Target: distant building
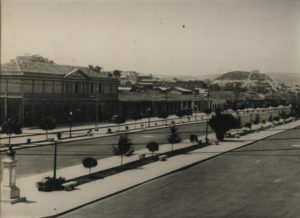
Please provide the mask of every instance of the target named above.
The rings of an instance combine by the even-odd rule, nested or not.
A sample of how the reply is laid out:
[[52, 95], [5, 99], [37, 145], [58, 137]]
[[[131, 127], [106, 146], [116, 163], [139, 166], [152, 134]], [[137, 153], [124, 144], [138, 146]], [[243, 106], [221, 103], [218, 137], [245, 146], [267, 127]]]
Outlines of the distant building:
[[178, 87], [173, 87], [169, 88], [163, 87], [155, 87], [152, 89], [141, 89], [129, 92], [126, 90], [121, 90], [119, 93], [119, 100], [118, 113], [123, 114], [129, 118], [132, 118], [135, 113], [139, 113], [145, 116], [147, 115], [147, 112], [150, 108], [151, 115], [158, 115], [162, 112], [166, 112], [170, 114], [175, 114], [178, 110], [185, 109], [191, 109], [192, 111], [203, 112], [208, 108], [214, 110], [217, 108], [225, 109], [226, 105], [226, 100], [222, 99], [208, 98], [198, 94], [194, 94], [193, 91], [186, 89]]
[[200, 88], [207, 89], [207, 85], [204, 81], [200, 80], [176, 80], [174, 86], [176, 86], [188, 89], [194, 90], [198, 88]]
[[119, 81], [111, 77], [111, 73], [102, 71], [101, 68], [83, 67], [55, 64], [54, 62], [40, 56], [20, 56], [8, 63], [1, 65], [0, 92], [0, 121], [2, 122], [5, 118], [14, 117], [21, 123], [25, 125], [35, 125], [39, 123], [44, 116], [52, 116], [56, 119], [57, 123], [67, 123], [70, 117], [73, 122], [88, 122], [105, 119], [109, 117], [116, 112], [116, 104], [118, 100], [118, 91]]

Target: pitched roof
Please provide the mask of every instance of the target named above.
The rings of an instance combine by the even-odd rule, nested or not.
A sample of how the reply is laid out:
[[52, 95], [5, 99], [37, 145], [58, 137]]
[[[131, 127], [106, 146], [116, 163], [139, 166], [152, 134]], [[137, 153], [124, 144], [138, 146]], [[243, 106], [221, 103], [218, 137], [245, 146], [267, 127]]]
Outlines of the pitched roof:
[[192, 93], [193, 91], [189, 89], [187, 89], [180, 87], [175, 87], [173, 88], [181, 92], [185, 92]]
[[1, 71], [27, 72], [37, 73], [54, 74], [59, 74], [66, 75], [71, 72], [74, 71], [79, 70], [90, 77], [107, 77], [108, 73], [109, 72], [95, 72], [94, 70], [87, 68], [89, 67], [84, 67], [68, 65], [62, 65], [56, 64], [52, 61], [48, 61], [47, 59], [41, 57], [37, 58], [35, 57], [37, 56], [22, 56], [16, 58], [5, 64], [1, 64]]

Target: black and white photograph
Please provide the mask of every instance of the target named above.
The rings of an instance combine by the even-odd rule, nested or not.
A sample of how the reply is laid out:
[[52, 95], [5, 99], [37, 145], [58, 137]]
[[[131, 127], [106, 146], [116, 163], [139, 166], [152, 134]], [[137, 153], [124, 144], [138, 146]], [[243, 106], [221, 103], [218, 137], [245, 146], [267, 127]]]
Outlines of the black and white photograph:
[[300, 216], [300, 0], [0, 0], [0, 182], [0, 218], [39, 218], [44, 217], [83, 218], [295, 218]]

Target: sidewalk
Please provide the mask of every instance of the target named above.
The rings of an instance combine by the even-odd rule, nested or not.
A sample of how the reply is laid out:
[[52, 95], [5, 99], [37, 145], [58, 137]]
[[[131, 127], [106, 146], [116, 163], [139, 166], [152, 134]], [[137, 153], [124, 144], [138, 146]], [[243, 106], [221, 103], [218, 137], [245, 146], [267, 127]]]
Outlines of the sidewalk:
[[[296, 127], [300, 125], [300, 120], [269, 129], [269, 131], [261, 131], [237, 138], [230, 138], [230, 140], [222, 142], [218, 145], [212, 145], [190, 151], [191, 152], [170, 157], [165, 161], [157, 161], [138, 168], [129, 170], [91, 182], [80, 185], [74, 190], [69, 192], [64, 191], [44, 192], [38, 192], [35, 186], [35, 182], [46, 176], [52, 176], [52, 172], [48, 172], [32, 176], [27, 177], [17, 180], [17, 185], [21, 191], [21, 196], [26, 196], [28, 201], [23, 203], [18, 203], [13, 205], [9, 204], [2, 204], [1, 207], [2, 212], [1, 216], [6, 217], [43, 217], [61, 214], [79, 207], [110, 196], [134, 187], [141, 184], [159, 177], [173, 172], [221, 154], [238, 148], [273, 135]], [[88, 170], [79, 165], [58, 170], [58, 176], [62, 176], [69, 179], [88, 174]], [[108, 158], [99, 160], [99, 165], [91, 170], [94, 172], [99, 171], [116, 166], [120, 166], [120, 157], [115, 156]], [[124, 163], [128, 163], [137, 160], [140, 153], [150, 153], [145, 149], [137, 151], [134, 156], [124, 157]], [[174, 150], [193, 145], [185, 139], [184, 143], [174, 144]], [[171, 150], [171, 144], [160, 145], [159, 153], [163, 153]], [[262, 125], [257, 125], [252, 128], [257, 128]], [[210, 134], [210, 139], [214, 136]]]
[[[57, 139], [56, 133], [61, 131], [62, 135], [61, 143], [81, 140], [102, 137], [106, 136], [110, 136], [112, 134], [107, 134], [107, 129], [110, 128], [114, 134], [118, 134], [126, 131], [126, 126], [128, 126], [128, 132], [137, 131], [141, 131], [158, 128], [163, 128], [167, 125], [171, 125], [173, 121], [177, 125], [200, 122], [204, 122], [212, 115], [207, 115], [201, 112], [194, 114], [188, 118], [186, 116], [180, 119], [175, 115], [171, 115], [164, 121], [163, 119], [156, 117], [151, 117], [149, 123], [149, 118], [144, 118], [136, 122], [133, 120], [129, 120], [124, 123], [119, 125], [119, 127], [114, 123], [100, 123], [96, 125], [95, 123], [91, 124], [84, 124], [77, 126], [72, 127], [72, 138], [69, 137], [70, 133], [70, 129], [68, 126], [62, 127], [57, 128], [49, 131], [48, 138], [51, 139]], [[48, 145], [54, 143], [46, 140], [46, 132], [38, 128], [22, 128], [22, 134], [18, 135], [12, 135], [11, 140], [11, 144], [18, 146], [21, 145], [25, 147], [32, 147], [42, 145]], [[281, 107], [268, 109], [264, 108], [239, 110], [239, 116], [244, 116], [248, 114], [252, 114], [261, 113], [259, 114], [267, 113], [271, 111], [275, 113], [281, 110]], [[8, 144], [8, 136], [5, 134], [0, 134], [0, 150], [4, 150], [2, 147], [6, 144]], [[93, 136], [88, 136], [87, 134], [90, 130]], [[27, 139], [31, 139], [31, 143], [27, 143]], [[233, 112], [236, 117], [237, 113]], [[96, 132], [95, 127], [97, 127], [97, 131]], [[148, 127], [150, 122], [150, 128]]]
[[[84, 128], [81, 126], [72, 129], [72, 138], [69, 137], [69, 130], [62, 134], [62, 138], [59, 143], [64, 143], [69, 142], [95, 138], [106, 137], [120, 134], [126, 132], [130, 133], [156, 129], [164, 128], [172, 124], [172, 120], [177, 125], [183, 125], [197, 123], [206, 121], [208, 115], [198, 114], [198, 116], [195, 116], [189, 119], [186, 117], [181, 119], [174, 117], [174, 119], [170, 118], [165, 121], [159, 118], [152, 118], [150, 123], [150, 127], [148, 127], [148, 121], [143, 120], [137, 123], [133, 121], [129, 121], [126, 123], [119, 126], [119, 127], [115, 124], [103, 124], [98, 126], [98, 131], [95, 130], [95, 125], [84, 126]], [[15, 149], [27, 147], [32, 147], [53, 144], [54, 142], [46, 139], [45, 131], [40, 130], [36, 135], [30, 135], [26, 134], [26, 131], [32, 131], [25, 129], [23, 134], [19, 136], [15, 136], [11, 138], [11, 144], [17, 145], [13, 148]], [[65, 131], [67, 128], [60, 128], [49, 132], [48, 139], [57, 139], [56, 133], [61, 131]], [[3, 138], [5, 139], [1, 139], [1, 145], [8, 143], [8, 138]], [[88, 135], [88, 129], [85, 127], [89, 127], [93, 130]], [[108, 135], [107, 130], [109, 128], [113, 131]], [[27, 143], [27, 138], [31, 138], [31, 143]], [[0, 150], [4, 150], [7, 148], [2, 147]], [[126, 126], [128, 126], [128, 130], [126, 130]]]
[[[143, 130], [161, 127], [165, 127], [165, 124], [170, 125], [173, 120], [175, 124], [178, 125], [185, 123], [203, 122], [207, 119], [208, 115], [201, 113], [197, 113], [197, 115], [193, 115], [189, 120], [186, 116], [181, 119], [174, 115], [169, 116], [165, 122], [162, 118], [154, 117], [150, 118], [150, 128], [149, 127], [149, 118], [144, 118], [136, 122], [131, 120], [119, 125], [119, 126], [113, 123], [102, 123], [97, 125], [98, 131], [95, 130], [95, 124], [89, 124], [72, 127], [72, 138], [69, 138], [70, 131], [70, 127], [62, 127], [49, 131], [48, 139], [57, 139], [56, 133], [61, 131], [62, 137], [61, 142], [65, 142], [81, 140], [87, 138], [99, 137], [108, 136], [112, 134], [107, 134], [107, 129], [110, 128], [114, 134], [120, 134], [118, 133], [126, 131], [126, 126], [128, 126], [128, 131], [137, 131], [135, 130], [143, 131]], [[22, 134], [18, 135], [12, 135], [11, 140], [11, 144], [17, 145], [26, 144], [30, 147], [35, 143], [43, 144], [44, 145], [54, 143], [46, 140], [46, 134], [44, 130], [38, 129], [22, 128]], [[0, 134], [0, 148], [2, 144], [3, 145], [8, 144], [8, 136], [5, 134]], [[92, 136], [87, 136], [88, 130], [91, 130]], [[27, 144], [27, 139], [31, 139], [31, 143]]]

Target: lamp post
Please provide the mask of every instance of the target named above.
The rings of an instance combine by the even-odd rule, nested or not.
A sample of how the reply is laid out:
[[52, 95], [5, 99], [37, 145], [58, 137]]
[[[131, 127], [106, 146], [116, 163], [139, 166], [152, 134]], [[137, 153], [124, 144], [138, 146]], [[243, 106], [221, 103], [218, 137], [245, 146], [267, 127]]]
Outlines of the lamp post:
[[72, 116], [73, 112], [71, 110], [69, 113], [69, 136], [71, 139], [72, 135]]
[[194, 106], [195, 110], [194, 114], [195, 112], [195, 122], [197, 119], [197, 106], [195, 104], [195, 108]]
[[96, 86], [96, 105], [94, 106], [96, 106], [95, 110], [96, 108], [95, 112], [96, 114], [94, 115], [96, 115], [95, 119], [96, 117], [95, 122], [95, 128], [97, 132], [98, 126], [98, 121], [99, 117], [98, 119], [99, 113], [98, 99], [99, 95], [98, 96], [99, 92], [99, 88], [100, 87]]
[[57, 166], [56, 168], [57, 164], [57, 145], [58, 141], [56, 140], [55, 139], [54, 146], [54, 165], [53, 178], [55, 181], [56, 177], [56, 170]]
[[148, 129], [150, 126], [150, 114], [151, 108], [150, 107], [147, 109], [148, 113]]

